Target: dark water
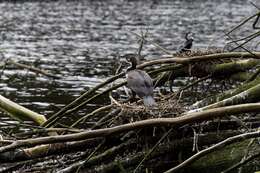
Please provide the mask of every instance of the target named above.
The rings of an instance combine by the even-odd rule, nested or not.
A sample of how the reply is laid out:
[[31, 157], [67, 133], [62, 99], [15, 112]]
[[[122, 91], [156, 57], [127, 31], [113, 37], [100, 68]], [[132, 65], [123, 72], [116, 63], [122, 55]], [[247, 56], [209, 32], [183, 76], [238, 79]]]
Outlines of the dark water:
[[[113, 55], [117, 53], [122, 54], [136, 52], [138, 46], [136, 37], [128, 32], [128, 30], [140, 33], [141, 29], [149, 31], [150, 38], [168, 50], [175, 51], [183, 39], [184, 33], [188, 31], [195, 33], [195, 48], [207, 48], [209, 45], [222, 48], [226, 41], [222, 33], [229, 30], [244, 18], [253, 14], [257, 10], [246, 0], [219, 0], [215, 1], [209, 0], [170, 0], [158, 1], [154, 0], [128, 1], [123, 0], [99, 1], [89, 1], [23, 2], [0, 2], [0, 48], [2, 52], [2, 60], [10, 59], [46, 70], [63, 78], [59, 80], [55, 80], [9, 65], [3, 72], [0, 79], [0, 94], [37, 112], [50, 115], [65, 104], [71, 101], [87, 88], [94, 86], [113, 74], [116, 60]], [[145, 45], [143, 53], [150, 58], [156, 58], [163, 53], [152, 45]], [[239, 31], [234, 37], [245, 35], [251, 30], [251, 26]], [[8, 121], [4, 117], [2, 121]]]

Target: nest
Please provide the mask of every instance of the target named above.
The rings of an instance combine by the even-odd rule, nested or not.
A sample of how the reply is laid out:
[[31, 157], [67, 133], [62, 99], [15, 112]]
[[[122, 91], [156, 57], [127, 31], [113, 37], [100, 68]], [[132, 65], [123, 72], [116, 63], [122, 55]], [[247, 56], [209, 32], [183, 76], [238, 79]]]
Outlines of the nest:
[[121, 124], [133, 122], [147, 119], [158, 118], [173, 118], [178, 116], [185, 111], [185, 110], [175, 97], [170, 97], [166, 95], [167, 96], [161, 96], [156, 98], [156, 100], [157, 106], [150, 108], [145, 107], [142, 101], [140, 100], [136, 102], [129, 103], [125, 103], [121, 105], [116, 105], [118, 106], [116, 107], [121, 109], [120, 115], [121, 115], [117, 122], [114, 124]]
[[200, 56], [214, 54], [219, 53], [223, 53], [223, 51], [224, 50], [215, 48], [213, 49], [204, 49], [206, 50], [200, 49], [192, 49], [192, 50], [181, 53], [177, 53], [176, 56], [181, 57], [185, 57], [183, 58], [187, 57], [187, 58], [189, 57]]

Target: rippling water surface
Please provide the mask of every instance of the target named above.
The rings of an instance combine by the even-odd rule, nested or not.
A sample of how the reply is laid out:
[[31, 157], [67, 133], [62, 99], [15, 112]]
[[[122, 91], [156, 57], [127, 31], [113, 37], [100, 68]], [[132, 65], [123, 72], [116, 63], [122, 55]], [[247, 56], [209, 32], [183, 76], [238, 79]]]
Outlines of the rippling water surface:
[[[46, 70], [63, 78], [55, 80], [9, 65], [1, 72], [0, 89], [0, 94], [31, 109], [48, 116], [73, 99], [86, 89], [94, 86], [113, 74], [116, 61], [114, 54], [135, 53], [138, 47], [137, 38], [128, 30], [140, 33], [141, 29], [149, 31], [150, 38], [168, 50], [175, 51], [183, 39], [184, 33], [188, 31], [195, 33], [195, 48], [205, 48], [209, 45], [222, 48], [226, 40], [223, 36], [223, 32], [227, 31], [243, 19], [253, 14], [256, 10], [248, 1], [240, 0], [220, 0], [216, 1], [208, 0], [167, 0], [159, 1], [153, 0], [127, 1], [123, 0], [99, 1], [88, 1], [24, 2], [0, 2], [0, 48], [2, 52], [1, 61], [10, 59]], [[157, 58], [162, 53], [152, 45], [145, 45], [143, 53], [149, 58]], [[248, 33], [247, 29], [241, 29], [238, 34], [243, 35]], [[5, 117], [0, 120], [5, 121], [9, 120]]]

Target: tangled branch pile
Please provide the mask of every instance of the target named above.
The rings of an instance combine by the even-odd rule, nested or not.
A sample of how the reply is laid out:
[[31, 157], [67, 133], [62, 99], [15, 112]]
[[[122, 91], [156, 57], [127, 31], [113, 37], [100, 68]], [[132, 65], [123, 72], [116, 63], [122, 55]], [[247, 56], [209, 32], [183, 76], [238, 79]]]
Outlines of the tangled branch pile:
[[[260, 102], [260, 80], [259, 75], [260, 52], [247, 50], [243, 52], [226, 52], [218, 50], [194, 51], [182, 54], [168, 55], [156, 60], [146, 62], [138, 66], [139, 70], [150, 67], [149, 74], [154, 77], [157, 90], [155, 98], [159, 106], [151, 111], [146, 109], [141, 101], [130, 103], [119, 96], [115, 97], [112, 92], [123, 93], [121, 88], [126, 82], [116, 82], [117, 79], [124, 78], [124, 72], [111, 77], [104, 82], [89, 90], [46, 120], [43, 118], [39, 120], [40, 115], [35, 114], [33, 118], [26, 116], [39, 125], [39, 127], [23, 133], [6, 136], [0, 142], [0, 172], [10, 171], [31, 172], [131, 172], [205, 172], [209, 170], [229, 172], [235, 169], [240, 169], [245, 172], [251, 172], [259, 169], [259, 163], [260, 147], [257, 139], [260, 135], [259, 127], [260, 121]], [[107, 97], [108, 92], [111, 103], [87, 113], [68, 127], [62, 126], [59, 120], [70, 116], [84, 109], [86, 105], [94, 102], [96, 98]], [[7, 102], [6, 98], [1, 98], [1, 108], [15, 116], [25, 116], [32, 113], [27, 110], [19, 108], [13, 103]], [[179, 78], [185, 78], [187, 82], [177, 90], [172, 93], [167, 89], [176, 85]], [[253, 28], [258, 30], [244, 41], [256, 38], [260, 36], [259, 28]], [[243, 48], [244, 44], [233, 40]], [[260, 12], [253, 16], [259, 18]]]

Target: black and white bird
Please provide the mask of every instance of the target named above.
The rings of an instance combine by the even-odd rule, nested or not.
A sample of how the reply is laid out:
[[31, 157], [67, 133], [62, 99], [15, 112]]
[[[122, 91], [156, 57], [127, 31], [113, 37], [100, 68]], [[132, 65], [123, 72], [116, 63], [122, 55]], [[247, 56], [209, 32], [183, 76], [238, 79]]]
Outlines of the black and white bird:
[[150, 108], [157, 105], [156, 104], [155, 101], [153, 97], [153, 91], [154, 87], [153, 86], [153, 82], [150, 76], [144, 71], [137, 69], [136, 70], [137, 62], [138, 62], [137, 57], [133, 56], [128, 56], [127, 55], [126, 60], [131, 63], [131, 67], [128, 68], [126, 72], [126, 76], [127, 84], [128, 88], [130, 88], [133, 94], [133, 98], [134, 97], [136, 93], [136, 95], [143, 99], [144, 105], [148, 108]]
[[185, 52], [190, 51], [190, 50], [192, 47], [194, 39], [193, 38], [191, 35], [193, 33], [189, 32], [185, 34], [185, 38], [186, 40], [183, 45], [181, 45], [178, 52], [181, 53]]

